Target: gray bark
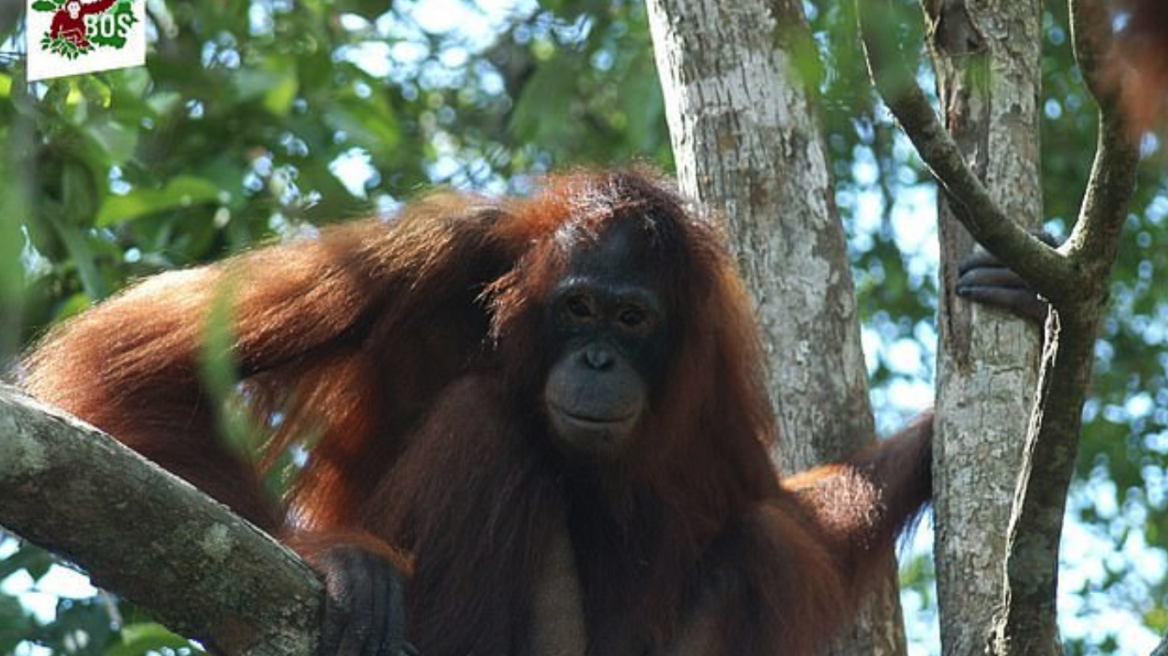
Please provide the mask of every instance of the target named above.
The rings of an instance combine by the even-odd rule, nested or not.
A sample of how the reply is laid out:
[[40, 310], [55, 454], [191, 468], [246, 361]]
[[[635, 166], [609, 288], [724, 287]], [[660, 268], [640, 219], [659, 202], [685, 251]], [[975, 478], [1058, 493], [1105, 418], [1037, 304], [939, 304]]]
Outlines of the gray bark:
[[[744, 276], [755, 299], [769, 359], [772, 398], [778, 413], [783, 465], [787, 473], [846, 456], [872, 440], [874, 431], [861, 346], [853, 283], [813, 92], [799, 76], [794, 58], [811, 37], [800, 2], [789, 0], [650, 0], [647, 4], [682, 192], [725, 215]], [[889, 575], [852, 632], [833, 647], [831, 653], [900, 654], [905, 648], [895, 581], [895, 560], [888, 554]]]
[[[941, 269], [938, 364], [937, 431], [934, 468], [936, 534], [935, 553], [943, 651], [948, 655], [982, 654], [1002, 592], [1006, 543], [1002, 535], [1008, 521], [1035, 389], [1040, 342], [1039, 329], [1000, 312], [968, 303], [952, 294], [959, 263], [970, 254], [975, 243], [943, 196], [940, 201]], [[1042, 225], [1038, 140], [1041, 28], [1041, 2], [987, 3], [935, 0], [927, 4], [930, 42], [943, 120], [971, 167], [981, 177], [996, 204], [1012, 219], [1030, 228]]]
[[8, 387], [0, 386], [0, 524], [29, 540], [84, 567], [96, 585], [114, 590], [148, 609], [164, 624], [220, 653], [253, 656], [301, 656], [313, 653], [324, 600], [323, 587], [313, 572], [295, 554], [206, 495], [140, 457], [100, 431], [42, 405]]

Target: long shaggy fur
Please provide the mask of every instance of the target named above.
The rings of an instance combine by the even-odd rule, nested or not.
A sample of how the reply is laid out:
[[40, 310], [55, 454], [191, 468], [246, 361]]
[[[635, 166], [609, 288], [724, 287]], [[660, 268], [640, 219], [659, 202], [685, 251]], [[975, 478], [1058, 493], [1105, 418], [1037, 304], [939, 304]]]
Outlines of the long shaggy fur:
[[[1110, 82], [1117, 88], [1122, 108], [1134, 133], [1152, 129], [1163, 131], [1168, 125], [1165, 115], [1168, 99], [1168, 4], [1160, 0], [1118, 0], [1115, 4], [1126, 18], [1107, 61], [1107, 74]], [[1108, 29], [1107, 25], [1098, 29]]]
[[[411, 567], [409, 636], [426, 656], [551, 653], [551, 647], [531, 640], [532, 597], [548, 554], [564, 530], [571, 544], [589, 654], [808, 654], [850, 614], [881, 553], [929, 498], [930, 423], [926, 420], [856, 461], [805, 474], [782, 487], [769, 457], [776, 426], [764, 385], [763, 359], [749, 301], [716, 225], [690, 213], [676, 193], [649, 173], [576, 173], [552, 179], [531, 199], [505, 201], [446, 195], [420, 200], [390, 223], [372, 221], [326, 230], [316, 239], [261, 249], [221, 264], [154, 277], [55, 330], [29, 358], [28, 390], [96, 424], [273, 531], [283, 531], [307, 556], [335, 541], [354, 541]], [[552, 357], [542, 323], [544, 304], [571, 257], [621, 221], [640, 221], [654, 236], [644, 265], [665, 297], [673, 342], [663, 378], [630, 454], [617, 463], [574, 462], [554, 447], [539, 395]], [[217, 438], [214, 407], [197, 374], [209, 308], [225, 287], [233, 292], [235, 350], [243, 375], [243, 396], [272, 433], [267, 461], [309, 435], [311, 454], [283, 510], [264, 497], [254, 472]]]

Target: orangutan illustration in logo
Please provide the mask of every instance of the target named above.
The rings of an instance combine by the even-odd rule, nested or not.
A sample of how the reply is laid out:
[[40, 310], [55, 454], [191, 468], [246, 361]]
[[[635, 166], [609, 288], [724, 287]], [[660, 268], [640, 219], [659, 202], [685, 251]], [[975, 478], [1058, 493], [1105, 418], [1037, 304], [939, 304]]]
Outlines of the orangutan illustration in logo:
[[87, 36], [86, 16], [103, 12], [117, 2], [117, 0], [98, 0], [87, 4], [77, 0], [67, 0], [57, 11], [53, 17], [50, 32], [50, 38], [55, 39], [61, 38], [69, 40], [83, 50], [87, 50], [90, 46]]

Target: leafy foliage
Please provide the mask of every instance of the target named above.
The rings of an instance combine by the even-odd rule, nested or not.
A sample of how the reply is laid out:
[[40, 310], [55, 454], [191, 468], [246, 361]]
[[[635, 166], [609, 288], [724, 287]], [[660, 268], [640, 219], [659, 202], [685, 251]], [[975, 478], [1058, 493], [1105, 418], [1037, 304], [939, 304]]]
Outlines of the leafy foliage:
[[[129, 603], [102, 594], [83, 598], [59, 598], [52, 612], [52, 619], [46, 620], [43, 612], [31, 612], [14, 596], [0, 595], [0, 653], [11, 654], [29, 650], [29, 644], [36, 642], [41, 653], [81, 656], [132, 656], [167, 653], [176, 655], [202, 653], [198, 647], [151, 620]], [[0, 560], [0, 581], [14, 581], [33, 590], [60, 568], [53, 556], [35, 547], [24, 545], [9, 556]], [[15, 541], [0, 534], [0, 551], [13, 548]]]
[[[151, 42], [146, 67], [27, 85], [20, 60], [0, 57], [0, 360], [9, 361], [42, 330], [144, 275], [224, 257], [263, 241], [311, 234], [320, 224], [393, 209], [400, 201], [436, 184], [521, 193], [539, 172], [577, 164], [646, 160], [668, 168], [672, 162], [644, 10], [636, 0], [514, 0], [503, 10], [468, 0], [400, 0], [391, 5], [365, 0], [251, 0], [247, 2], [150, 3]], [[1079, 565], [1069, 553], [1065, 601], [1070, 652], [1087, 654], [1121, 652], [1141, 630], [1095, 628], [1106, 609], [1131, 608], [1121, 619], [1160, 633], [1168, 626], [1168, 494], [1168, 331], [1168, 198], [1165, 194], [1162, 143], [1148, 140], [1148, 161], [1113, 284], [1113, 313], [1099, 348], [1099, 366], [1087, 417], [1080, 478], [1069, 510], [1099, 567]], [[799, 59], [799, 68], [819, 83], [826, 135], [855, 269], [874, 395], [884, 424], [927, 400], [931, 386], [936, 288], [931, 219], [935, 194], [923, 170], [870, 91], [849, 3], [807, 2], [819, 52]], [[138, 654], [185, 647], [119, 602], [65, 599], [49, 620], [18, 603], [12, 580], [40, 582], [53, 563], [42, 551], [0, 544], [0, 653]], [[1065, 235], [1073, 221], [1094, 148], [1095, 112], [1072, 64], [1064, 3], [1047, 5], [1042, 127], [1044, 203], [1053, 233]], [[927, 602], [927, 565], [914, 562], [907, 579]], [[0, 17], [4, 37], [18, 36], [18, 22]], [[57, 2], [38, 0], [33, 10], [53, 11]], [[84, 651], [76, 651], [79, 628], [88, 637]]]
[[[668, 140], [642, 5], [626, 2], [511, 3], [505, 11], [488, 11], [471, 2], [399, 2], [392, 6], [360, 0], [286, 2], [257, 0], [239, 3], [151, 3], [149, 10], [151, 37], [147, 67], [65, 78], [29, 86], [19, 59], [0, 59], [0, 362], [8, 362], [42, 330], [125, 286], [130, 280], [163, 270], [215, 260], [260, 242], [309, 234], [324, 223], [392, 210], [400, 200], [433, 185], [523, 190], [527, 176], [576, 162], [645, 159], [669, 165]], [[137, 654], [190, 647], [129, 618], [127, 605], [103, 598], [61, 600], [56, 609], [28, 610], [26, 590], [13, 581], [39, 586], [53, 561], [41, 551], [9, 541], [0, 550], [0, 653]], [[39, 0], [33, 11], [56, 11], [58, 2]], [[0, 23], [7, 37], [23, 37], [16, 24]], [[209, 363], [209, 369], [230, 376], [230, 364]]]
[[46, 51], [74, 60], [92, 50], [92, 46], [88, 43], [80, 44], [71, 39], [60, 36], [54, 38], [46, 34], [42, 39], [41, 47]]

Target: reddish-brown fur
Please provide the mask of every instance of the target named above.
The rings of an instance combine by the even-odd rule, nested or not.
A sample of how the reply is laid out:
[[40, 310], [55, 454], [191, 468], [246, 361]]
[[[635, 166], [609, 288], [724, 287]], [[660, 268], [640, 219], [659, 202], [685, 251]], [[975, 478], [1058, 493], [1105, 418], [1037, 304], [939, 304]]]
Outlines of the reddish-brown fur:
[[[158, 276], [95, 308], [53, 332], [28, 360], [30, 391], [87, 419], [213, 494], [269, 530], [282, 531], [308, 556], [337, 541], [354, 541], [404, 565], [411, 560], [409, 636], [425, 656], [558, 653], [528, 637], [557, 631], [532, 631], [532, 594], [563, 583], [541, 579], [547, 553], [561, 553], [565, 530], [576, 565], [565, 588], [578, 592], [590, 654], [808, 654], [848, 617], [884, 551], [929, 498], [931, 421], [926, 417], [856, 461], [797, 476], [781, 486], [768, 454], [776, 434], [751, 305], [716, 227], [687, 213], [668, 187], [645, 173], [580, 173], [552, 179], [533, 199], [502, 202], [442, 195], [413, 204], [395, 223], [367, 222], [326, 230], [316, 239], [262, 249], [222, 264]], [[542, 304], [572, 255], [615, 221], [654, 219], [658, 238], [647, 265], [665, 298], [676, 344], [674, 360], [630, 451], [617, 463], [572, 462], [554, 447], [538, 400], [551, 357], [541, 323]], [[216, 440], [215, 412], [196, 372], [208, 308], [225, 288], [234, 294], [236, 349], [247, 397], [274, 430], [273, 452], [306, 435], [317, 437], [310, 461], [293, 489], [287, 523], [263, 495], [253, 473]], [[562, 557], [551, 568], [572, 570]]]
[[1110, 82], [1118, 88], [1121, 103], [1134, 133], [1156, 128], [1162, 130], [1166, 127], [1164, 109], [1168, 94], [1168, 4], [1161, 0], [1119, 0], [1115, 3], [1127, 17], [1109, 57], [1107, 74]]

